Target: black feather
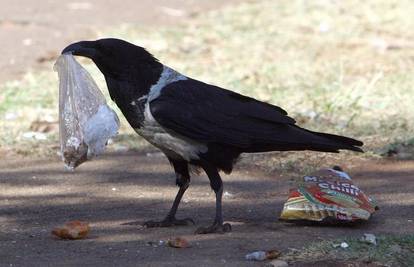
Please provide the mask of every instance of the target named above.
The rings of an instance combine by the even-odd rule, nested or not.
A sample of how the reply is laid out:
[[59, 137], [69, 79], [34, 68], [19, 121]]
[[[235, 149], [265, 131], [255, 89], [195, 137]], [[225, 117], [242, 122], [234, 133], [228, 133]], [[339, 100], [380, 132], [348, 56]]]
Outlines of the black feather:
[[156, 120], [164, 127], [178, 134], [197, 141], [209, 144], [220, 145], [232, 148], [239, 153], [246, 152], [263, 152], [277, 150], [310, 150], [332, 152], [336, 152], [340, 149], [347, 149], [357, 151], [361, 151], [360, 147], [362, 143], [350, 138], [327, 134], [308, 131], [295, 125], [295, 121], [281, 108], [214, 86], [191, 79], [171, 83], [163, 89], [160, 96], [150, 103], [151, 112]]

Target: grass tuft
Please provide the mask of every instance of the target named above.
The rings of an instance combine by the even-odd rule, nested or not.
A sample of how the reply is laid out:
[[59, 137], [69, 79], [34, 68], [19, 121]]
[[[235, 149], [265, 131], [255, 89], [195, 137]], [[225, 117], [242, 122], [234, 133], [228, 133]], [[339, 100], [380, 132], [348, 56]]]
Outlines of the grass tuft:
[[[361, 262], [376, 262], [386, 266], [414, 266], [414, 235], [396, 236], [392, 235], [377, 236], [377, 245], [362, 242], [357, 238], [347, 238], [338, 240], [315, 242], [299, 250], [291, 252], [283, 256], [284, 260], [297, 261], [309, 261], [333, 260], [339, 261], [343, 260], [345, 261], [349, 260]], [[342, 248], [337, 246], [342, 242], [346, 242], [349, 246], [348, 248]]]

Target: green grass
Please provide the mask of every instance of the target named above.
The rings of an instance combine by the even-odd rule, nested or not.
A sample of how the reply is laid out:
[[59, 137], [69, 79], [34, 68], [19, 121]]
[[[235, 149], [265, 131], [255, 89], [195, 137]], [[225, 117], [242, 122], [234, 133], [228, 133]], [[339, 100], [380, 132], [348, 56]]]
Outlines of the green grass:
[[[151, 28], [134, 25], [126, 25], [102, 31], [97, 35], [122, 38], [145, 47], [164, 63], [192, 77], [224, 87], [284, 107], [303, 127], [356, 137], [365, 141], [367, 151], [374, 151], [395, 139], [408, 139], [414, 136], [414, 74], [414, 20], [411, 15], [414, 4], [411, 0], [327, 1], [280, 0], [275, 2], [267, 0], [250, 2], [199, 15], [178, 26], [165, 28]], [[23, 81], [7, 84], [0, 89], [0, 117], [11, 112], [17, 112], [20, 120], [13, 122], [2, 120], [0, 124], [0, 145], [18, 145], [22, 140], [10, 141], [12, 136], [17, 136], [26, 130], [31, 120], [49, 114], [57, 119], [57, 83], [56, 74], [51, 72], [28, 74]], [[103, 78], [95, 67], [87, 65], [105, 93]], [[134, 133], [124, 125], [122, 133], [128, 135]], [[51, 136], [51, 142], [56, 142], [56, 136]]]
[[[346, 260], [370, 262], [378, 262], [387, 266], [414, 266], [414, 235], [406, 235], [402, 236], [390, 235], [377, 236], [377, 245], [362, 242], [357, 238], [349, 238], [327, 241], [315, 242], [297, 251], [291, 252], [283, 256], [284, 259], [292, 261], [312, 261], [327, 260], [331, 259], [336, 260]], [[346, 242], [349, 246], [348, 248], [334, 247], [342, 242]]]

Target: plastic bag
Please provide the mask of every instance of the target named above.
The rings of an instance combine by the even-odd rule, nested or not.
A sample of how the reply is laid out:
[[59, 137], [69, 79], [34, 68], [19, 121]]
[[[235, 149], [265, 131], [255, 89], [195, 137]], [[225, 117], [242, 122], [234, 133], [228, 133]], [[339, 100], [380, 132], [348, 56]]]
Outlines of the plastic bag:
[[337, 169], [323, 169], [308, 175], [307, 175], [296, 181], [290, 191], [289, 197], [283, 208], [280, 219], [290, 221], [310, 221], [326, 223], [341, 223], [361, 221], [366, 221], [378, 208], [372, 199], [365, 194], [361, 189], [354, 184], [351, 178], [347, 173]]
[[54, 66], [54, 70], [58, 72], [59, 80], [59, 117], [60, 143], [62, 158], [65, 164], [66, 169], [72, 170], [87, 160], [102, 153], [108, 140], [117, 134], [119, 127], [119, 120], [116, 114], [106, 103], [105, 97], [101, 92], [91, 76], [75, 59], [71, 54], [64, 54], [59, 57]]

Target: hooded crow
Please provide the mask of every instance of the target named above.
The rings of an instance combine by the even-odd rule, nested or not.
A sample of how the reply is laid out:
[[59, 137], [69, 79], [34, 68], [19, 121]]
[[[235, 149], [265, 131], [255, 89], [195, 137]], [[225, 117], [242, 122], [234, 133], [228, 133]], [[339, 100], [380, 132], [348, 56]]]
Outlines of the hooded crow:
[[162, 221], [149, 221], [144, 224], [148, 227], [163, 227], [189, 224], [191, 219], [180, 220], [175, 217], [178, 206], [183, 195], [190, 183], [189, 164], [202, 169], [206, 172], [216, 196], [216, 214], [212, 226], [198, 228], [196, 233], [203, 234], [217, 232], [223, 233], [231, 230], [231, 225], [223, 223], [222, 210], [222, 202], [223, 184], [219, 172], [231, 173], [234, 164], [241, 153], [249, 153], [273, 151], [308, 150], [327, 152], [337, 152], [342, 149], [362, 152], [362, 142], [346, 137], [330, 134], [315, 132], [301, 128], [295, 124], [295, 120], [288, 116], [282, 108], [212, 85], [190, 78], [162, 64], [152, 55], [143, 48], [122, 40], [109, 38], [92, 41], [81, 41], [68, 46], [61, 52], [90, 58], [104, 75], [111, 98], [118, 106], [133, 129], [140, 135], [163, 152], [167, 157], [174, 169], [179, 190], [170, 211]]

